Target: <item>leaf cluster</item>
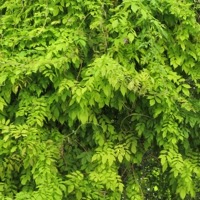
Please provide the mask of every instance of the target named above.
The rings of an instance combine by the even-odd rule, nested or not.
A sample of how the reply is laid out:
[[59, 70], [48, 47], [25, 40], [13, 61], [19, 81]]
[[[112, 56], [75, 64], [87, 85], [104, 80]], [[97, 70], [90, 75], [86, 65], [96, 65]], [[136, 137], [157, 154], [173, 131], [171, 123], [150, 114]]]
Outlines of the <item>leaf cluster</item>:
[[180, 1], [166, 0], [126, 0], [122, 1], [110, 0], [83, 1], [79, 0], [33, 0], [29, 1], [13, 0], [0, 0], [0, 198], [6, 200], [14, 199], [18, 200], [23, 199], [110, 199], [184, 199], [199, 198], [200, 191], [199, 124], [200, 105], [199, 101], [200, 85], [200, 42], [199, 5], [197, 1], [187, 0]]

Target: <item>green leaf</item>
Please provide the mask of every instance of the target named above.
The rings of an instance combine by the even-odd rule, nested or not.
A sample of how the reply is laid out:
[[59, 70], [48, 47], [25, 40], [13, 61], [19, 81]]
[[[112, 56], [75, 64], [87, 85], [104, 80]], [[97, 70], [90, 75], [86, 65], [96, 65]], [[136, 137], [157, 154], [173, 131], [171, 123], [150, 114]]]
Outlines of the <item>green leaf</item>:
[[0, 98], [0, 111], [3, 111], [4, 107], [6, 104], [5, 100], [1, 97]]
[[155, 108], [153, 117], [155, 118], [159, 116], [158, 115], [162, 113], [163, 112], [163, 108], [159, 107], [157, 108]]
[[120, 90], [123, 96], [125, 96], [127, 89], [126, 87], [122, 86], [121, 85]]
[[115, 157], [112, 155], [108, 155], [108, 162], [109, 166], [112, 166], [115, 160]]
[[107, 155], [103, 155], [102, 158], [102, 164], [105, 164], [106, 163], [108, 159]]
[[131, 147], [131, 151], [134, 155], [137, 151], [137, 143], [135, 141], [134, 143], [132, 143]]
[[112, 27], [115, 28], [118, 26], [119, 22], [118, 20], [114, 20], [113, 22], [112, 20]]
[[76, 194], [76, 199], [78, 200], [82, 199], [82, 192], [81, 191], [77, 191]]
[[188, 89], [186, 88], [182, 88], [183, 93], [187, 96], [191, 95], [190, 94]]
[[78, 119], [80, 120], [82, 124], [85, 124], [88, 120], [89, 115], [86, 109], [84, 109], [86, 110], [82, 109], [76, 114], [78, 115]]
[[73, 186], [72, 184], [68, 186], [68, 193], [72, 193], [74, 190], [74, 184]]
[[133, 3], [132, 2], [131, 9], [135, 14], [140, 8], [140, 7]]
[[181, 188], [183, 189], [180, 189], [180, 195], [181, 199], [184, 199], [186, 195], [186, 191], [185, 188]]
[[16, 151], [17, 150], [17, 146], [13, 146], [10, 151], [12, 153]]
[[155, 103], [155, 99], [150, 99], [150, 106], [153, 106]]
[[4, 136], [3, 140], [6, 142], [8, 141], [6, 140], [8, 140], [10, 136], [8, 134]]
[[158, 191], [158, 189], [159, 191], [158, 186], [155, 186], [153, 187], [154, 191]]
[[129, 42], [132, 43], [135, 37], [136, 36], [132, 33], [129, 33], [128, 36]]
[[129, 153], [126, 153], [125, 156], [126, 160], [129, 161], [130, 161], [130, 157], [131, 158]]
[[[111, 89], [110, 85], [105, 85], [103, 88], [104, 95], [105, 94], [108, 98], [111, 94]], [[124, 88], [123, 91], [124, 93]]]
[[119, 162], [122, 163], [123, 159], [123, 157], [120, 153], [117, 158], [118, 158]]
[[0, 86], [2, 86], [7, 78], [8, 75], [6, 74], [2, 74], [0, 77]]

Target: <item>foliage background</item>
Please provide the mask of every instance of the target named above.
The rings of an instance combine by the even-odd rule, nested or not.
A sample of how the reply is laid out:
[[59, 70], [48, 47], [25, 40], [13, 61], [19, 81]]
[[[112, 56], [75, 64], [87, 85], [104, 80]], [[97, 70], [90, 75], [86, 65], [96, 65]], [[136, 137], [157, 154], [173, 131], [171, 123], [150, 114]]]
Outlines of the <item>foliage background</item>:
[[84, 1], [78, 0], [69, 1], [65, 0], [0, 0], [0, 145], [0, 196], [1, 200], [50, 199], [132, 199], [136, 200], [145, 199], [200, 199], [200, 157], [199, 122], [200, 106], [199, 100], [200, 84], [200, 47], [199, 2], [188, 0], [179, 1], [169, 0], [123, 0], [88, 0]]

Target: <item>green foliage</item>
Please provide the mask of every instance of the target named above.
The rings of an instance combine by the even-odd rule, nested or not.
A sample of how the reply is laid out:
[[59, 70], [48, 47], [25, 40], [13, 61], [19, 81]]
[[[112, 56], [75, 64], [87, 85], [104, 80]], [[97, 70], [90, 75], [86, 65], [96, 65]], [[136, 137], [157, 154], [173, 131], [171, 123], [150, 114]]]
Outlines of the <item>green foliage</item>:
[[0, 199], [6, 200], [43, 199], [57, 200], [64, 199], [92, 199], [105, 200], [132, 199], [136, 200], [149, 199], [200, 199], [200, 158], [199, 123], [200, 109], [199, 97], [200, 91], [200, 47], [199, 2], [190, 0], [177, 1], [169, 0], [126, 0], [122, 1], [114, 0], [98, 0], [94, 1], [40, 0], [29, 1], [9, 0], [0, 0]]

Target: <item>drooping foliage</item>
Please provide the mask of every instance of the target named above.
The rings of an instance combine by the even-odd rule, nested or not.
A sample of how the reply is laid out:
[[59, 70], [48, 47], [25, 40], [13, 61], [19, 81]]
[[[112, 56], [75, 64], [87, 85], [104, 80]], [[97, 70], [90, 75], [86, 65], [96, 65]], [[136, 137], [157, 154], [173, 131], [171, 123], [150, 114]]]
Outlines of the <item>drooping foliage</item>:
[[130, 199], [134, 200], [149, 199], [185, 199], [200, 198], [200, 142], [199, 138], [200, 126], [200, 93], [200, 17], [199, 13], [200, 7], [198, 1], [186, 0], [179, 1], [169, 0], [85, 0], [29, 0], [0, 0], [0, 199], [4, 200], [63, 199], [88, 199], [109, 200]]

